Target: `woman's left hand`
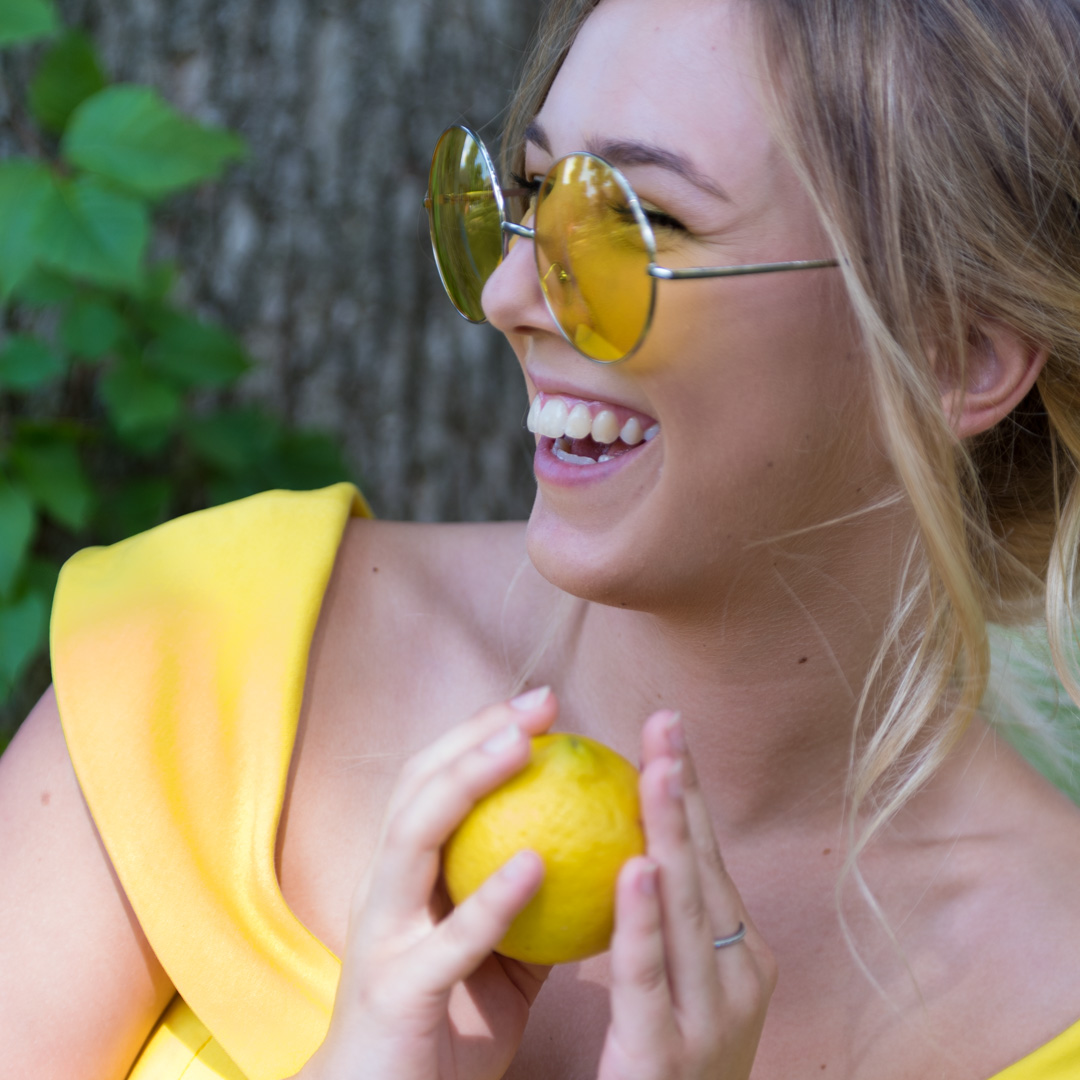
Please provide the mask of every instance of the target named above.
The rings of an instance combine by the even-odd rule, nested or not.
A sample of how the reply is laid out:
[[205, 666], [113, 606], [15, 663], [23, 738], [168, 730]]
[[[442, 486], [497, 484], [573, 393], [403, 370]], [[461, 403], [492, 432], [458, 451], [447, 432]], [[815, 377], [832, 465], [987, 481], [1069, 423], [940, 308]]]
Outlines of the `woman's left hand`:
[[[750, 1073], [776, 977], [775, 959], [755, 928], [723, 863], [677, 716], [667, 711], [654, 714], [644, 726], [640, 792], [648, 855], [631, 859], [622, 869], [617, 885], [616, 926], [612, 942], [611, 1020], [599, 1065], [598, 1080], [746, 1080]], [[747, 934], [740, 943], [717, 949], [714, 940], [734, 933], [742, 922]]]

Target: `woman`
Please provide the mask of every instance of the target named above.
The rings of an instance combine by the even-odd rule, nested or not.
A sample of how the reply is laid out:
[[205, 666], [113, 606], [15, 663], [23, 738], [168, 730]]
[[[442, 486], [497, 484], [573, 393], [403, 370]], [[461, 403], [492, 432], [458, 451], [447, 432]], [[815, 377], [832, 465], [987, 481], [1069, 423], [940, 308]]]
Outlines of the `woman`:
[[[232, 978], [237, 966], [200, 943], [203, 926], [165, 887], [129, 886], [128, 839], [156, 829], [153, 813], [108, 815], [125, 776], [101, 771], [103, 731], [163, 705], [83, 692], [105, 667], [140, 677], [145, 652], [174, 648], [157, 623], [93, 621], [121, 573], [138, 598], [155, 573], [84, 563], [53, 619], [60, 711], [101, 839], [80, 796], [51, 696], [34, 711], [1, 766], [4, 924], [0, 971], [5, 1077], [123, 1077], [177, 987], [233, 1058], [199, 1067], [311, 1078], [829, 1078], [1050, 1080], [1080, 1071], [1080, 821], [1075, 808], [1006, 746], [976, 711], [986, 679], [986, 621], [1021, 622], [1046, 600], [1052, 638], [1063, 656], [1080, 517], [1080, 302], [1080, 12], [1051, 0], [564, 0], [551, 11], [511, 119], [510, 164], [533, 201], [501, 264], [481, 272], [483, 313], [515, 347], [535, 410], [537, 498], [529, 524], [435, 527], [344, 520], [350, 495], [334, 496], [326, 585], [296, 601], [299, 732], [283, 736], [283, 817], [265, 822], [287, 908], [344, 962], [326, 1040], [279, 1035], [290, 1013], [258, 1027], [280, 996]], [[528, 736], [556, 726], [593, 735], [640, 763], [647, 854], [623, 867], [611, 953], [547, 972], [490, 953], [543, 877], [539, 859], [525, 852], [450, 915], [437, 881], [439, 847], [475, 800], [525, 764]], [[656, 265], [678, 268], [814, 262], [795, 271], [657, 282], [655, 317], [626, 343], [605, 336], [583, 278], [534, 254], [567, 236], [548, 170], [585, 150], [622, 169], [656, 238]], [[284, 497], [169, 533], [203, 577], [251, 576], [277, 604], [286, 559], [304, 560], [305, 535]], [[225, 558], [222, 536], [243, 513], [282, 541]], [[192, 876], [192, 904], [245, 859], [231, 838], [227, 860]], [[259, 694], [278, 669], [262, 663], [207, 704]], [[591, 436], [564, 435], [577, 405], [587, 408]], [[631, 236], [641, 225], [627, 195], [619, 210]], [[169, 674], [168, 693], [188, 693], [184, 666]], [[210, 847], [235, 826], [218, 817], [208, 827]], [[80, 679], [67, 643], [81, 632]], [[195, 723], [221, 724], [200, 702]]]

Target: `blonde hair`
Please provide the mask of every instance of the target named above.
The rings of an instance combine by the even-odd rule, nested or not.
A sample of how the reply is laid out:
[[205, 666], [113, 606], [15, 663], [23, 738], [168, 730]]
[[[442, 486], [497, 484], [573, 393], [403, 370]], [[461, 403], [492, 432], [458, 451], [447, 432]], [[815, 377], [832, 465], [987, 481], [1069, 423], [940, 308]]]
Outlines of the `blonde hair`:
[[[770, 74], [778, 136], [811, 193], [835, 250], [861, 331], [883, 431], [900, 485], [918, 526], [895, 610], [863, 689], [857, 715], [878, 717], [871, 730], [856, 730], [849, 787], [852, 839], [848, 866], [947, 757], [979, 708], [990, 670], [987, 624], [1020, 626], [1044, 614], [1055, 668], [1073, 700], [1080, 702], [1080, 679], [1073, 662], [1075, 577], [1080, 524], [1080, 199], [1080, 7], [1066, 0], [744, 0], [760, 25], [763, 60]], [[943, 413], [939, 375], [945, 365], [962, 377], [965, 360], [989, 321], [1004, 324], [1050, 355], [1036, 386], [1008, 419], [961, 444]], [[503, 164], [521, 170], [524, 127], [539, 108], [579, 28], [598, 0], [556, 0], [547, 10], [508, 119]]]

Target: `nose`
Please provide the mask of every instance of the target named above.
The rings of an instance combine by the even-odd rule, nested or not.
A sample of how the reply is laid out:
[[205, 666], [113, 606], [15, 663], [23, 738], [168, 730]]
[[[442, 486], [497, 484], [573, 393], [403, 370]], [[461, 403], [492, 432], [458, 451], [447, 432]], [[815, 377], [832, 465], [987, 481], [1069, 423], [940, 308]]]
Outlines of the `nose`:
[[525, 237], [511, 236], [507, 254], [485, 283], [481, 298], [482, 308], [489, 322], [507, 336], [549, 333], [559, 336], [559, 331], [547, 308], [536, 269], [534, 241]]

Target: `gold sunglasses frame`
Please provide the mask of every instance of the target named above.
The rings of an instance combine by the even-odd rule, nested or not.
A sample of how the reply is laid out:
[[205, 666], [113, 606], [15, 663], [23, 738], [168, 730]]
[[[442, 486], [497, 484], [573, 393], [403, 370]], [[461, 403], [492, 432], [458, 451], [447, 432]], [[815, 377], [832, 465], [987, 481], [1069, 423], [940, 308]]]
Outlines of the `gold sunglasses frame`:
[[[656, 280], [672, 281], [731, 277], [780, 272], [839, 267], [837, 259], [803, 260], [718, 267], [670, 268], [657, 264], [655, 235], [635, 192], [620, 170], [600, 156], [581, 150], [565, 156], [552, 164], [540, 185], [542, 189], [553, 172], [571, 158], [593, 159], [610, 171], [623, 193], [642, 235], [649, 258], [646, 273], [653, 279], [647, 316], [636, 344], [622, 356], [612, 360], [597, 359], [583, 352], [568, 335], [552, 307], [547, 291], [542, 288], [546, 305], [563, 338], [581, 355], [594, 362], [603, 364], [620, 363], [631, 357], [641, 347], [651, 327], [657, 299]], [[490, 177], [502, 234], [502, 253], [499, 264], [507, 256], [510, 236], [535, 241], [535, 229], [509, 221], [506, 210], [506, 198], [525, 194], [525, 189], [506, 189], [501, 186], [491, 155], [478, 135], [465, 125], [455, 124], [446, 128], [437, 141], [429, 174], [429, 187], [424, 202], [429, 218], [429, 227], [435, 260], [442, 284], [455, 309], [467, 321], [476, 324], [487, 322], [486, 318], [474, 319], [461, 309], [454, 300], [438, 255], [432, 211], [431, 179], [436, 154], [444, 139], [453, 132], [462, 132], [475, 143]], [[454, 195], [440, 196], [440, 202], [453, 201]], [[536, 262], [537, 275], [543, 285], [543, 276]]]

